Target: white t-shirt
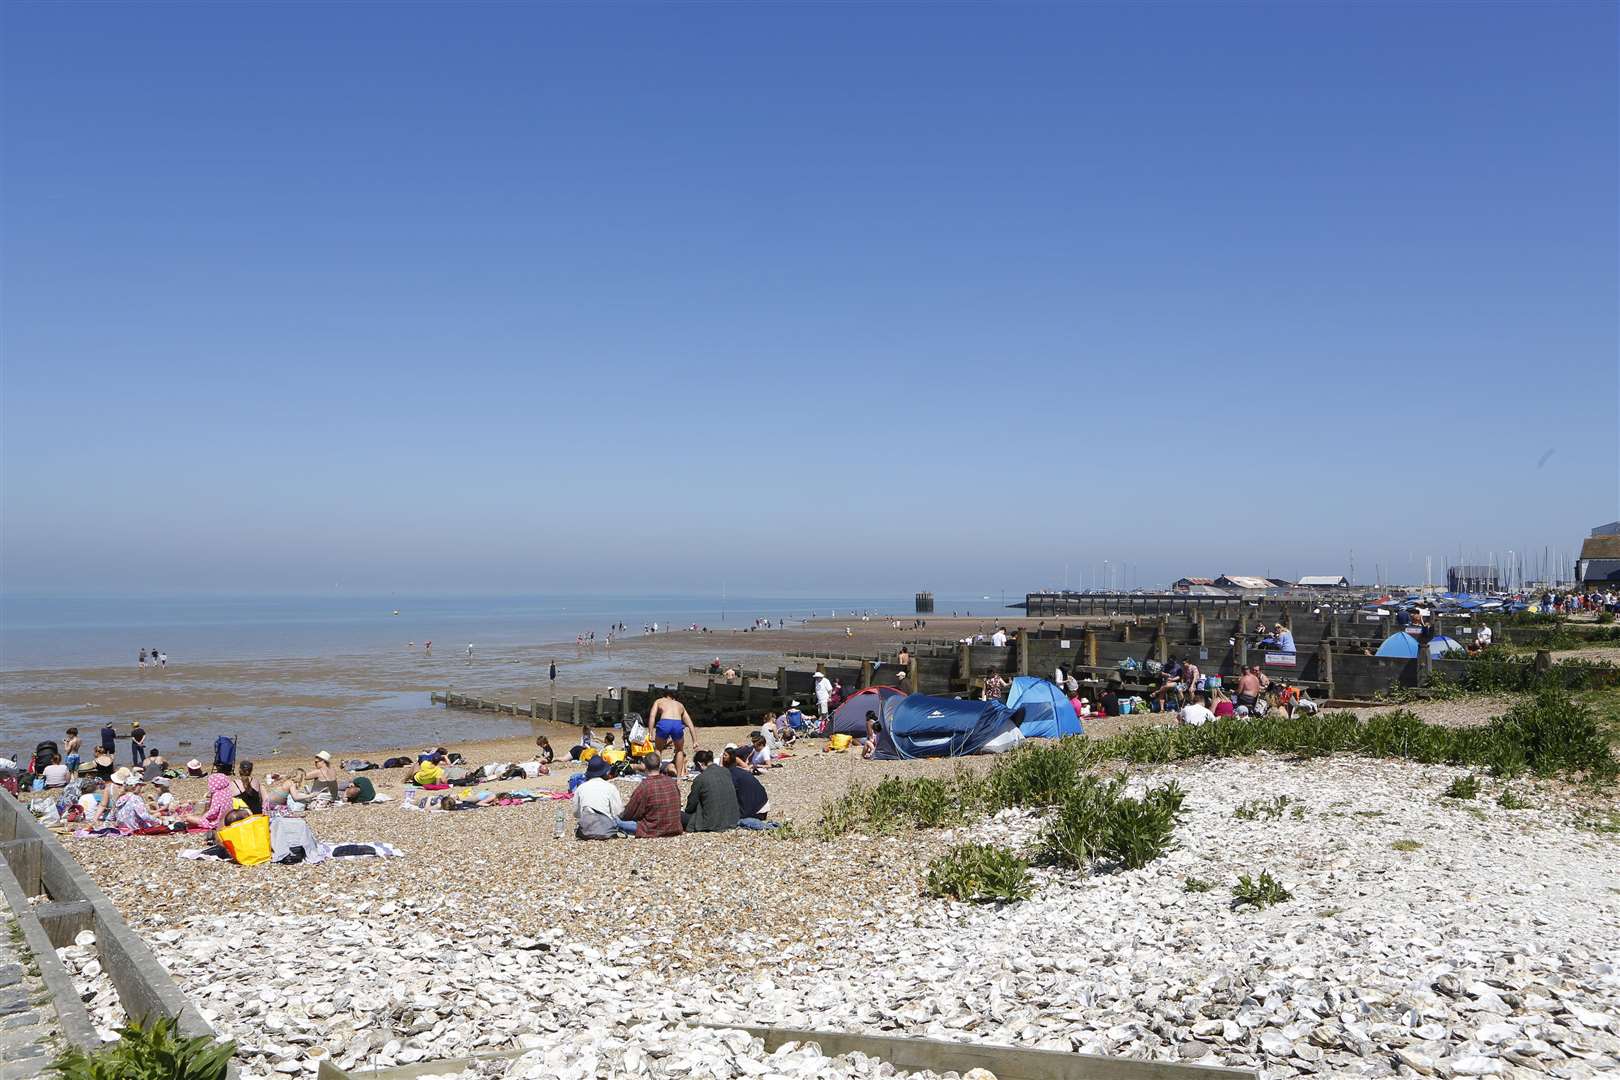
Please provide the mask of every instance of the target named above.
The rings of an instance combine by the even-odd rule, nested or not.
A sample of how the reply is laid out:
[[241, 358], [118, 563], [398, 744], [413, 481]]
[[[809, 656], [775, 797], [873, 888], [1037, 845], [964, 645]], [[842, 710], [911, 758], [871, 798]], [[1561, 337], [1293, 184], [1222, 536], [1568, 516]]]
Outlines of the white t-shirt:
[[1180, 714], [1181, 723], [1191, 726], [1200, 726], [1216, 719], [1214, 713], [1208, 708], [1200, 703], [1194, 702], [1183, 707]]
[[47, 766], [42, 770], [43, 779], [46, 786], [51, 787], [65, 786], [68, 782], [70, 774], [66, 764], [55, 763]]
[[542, 762], [538, 761], [530, 761], [526, 762], [518, 763], [527, 778], [532, 779], [539, 777], [541, 774]]
[[1476, 641], [1482, 646], [1487, 646], [1491, 644], [1492, 638], [1492, 629], [1487, 625], [1482, 625], [1479, 630], [1476, 636]]
[[818, 705], [824, 706], [830, 701], [831, 691], [831, 685], [829, 681], [823, 678], [815, 680], [815, 695]]
[[623, 818], [624, 802], [615, 785], [605, 778], [594, 778], [581, 783], [573, 795], [573, 806], [576, 818], [586, 809], [609, 815], [616, 820]]
[[990, 640], [991, 644], [998, 647], [1004, 647], [1007, 643], [1007, 635], [1003, 632], [999, 630], [992, 635]]

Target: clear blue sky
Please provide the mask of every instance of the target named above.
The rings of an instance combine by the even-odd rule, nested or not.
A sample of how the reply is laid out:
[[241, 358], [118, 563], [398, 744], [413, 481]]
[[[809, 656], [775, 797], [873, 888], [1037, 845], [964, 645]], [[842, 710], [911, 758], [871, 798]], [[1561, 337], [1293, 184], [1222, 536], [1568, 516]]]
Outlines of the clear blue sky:
[[567, 6], [502, 4], [10, 4], [4, 5], [3, 400], [0, 587], [13, 592], [586, 590], [880, 593], [1031, 588], [1127, 561], [1141, 583], [1204, 572], [1336, 573], [1421, 579], [1424, 559], [1557, 545], [1570, 557], [1587, 529], [1618, 514], [1616, 6], [1612, 4]]

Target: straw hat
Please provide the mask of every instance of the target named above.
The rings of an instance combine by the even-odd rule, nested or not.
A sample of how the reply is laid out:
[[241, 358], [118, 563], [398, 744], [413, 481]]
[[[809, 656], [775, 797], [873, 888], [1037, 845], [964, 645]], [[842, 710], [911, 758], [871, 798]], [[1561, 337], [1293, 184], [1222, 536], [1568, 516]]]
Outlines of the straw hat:
[[114, 758], [108, 753], [98, 752], [94, 759], [94, 764], [99, 767], [108, 767], [114, 764]]
[[186, 769], [191, 772], [196, 772], [202, 770], [202, 764], [197, 758], [192, 758], [186, 764]]
[[111, 777], [111, 781], [116, 784], [123, 785], [129, 783], [130, 773], [130, 769], [122, 767], [114, 771]]
[[316, 758], [326, 763], [330, 763], [332, 759], [332, 755], [328, 751], [322, 750], [315, 755]]

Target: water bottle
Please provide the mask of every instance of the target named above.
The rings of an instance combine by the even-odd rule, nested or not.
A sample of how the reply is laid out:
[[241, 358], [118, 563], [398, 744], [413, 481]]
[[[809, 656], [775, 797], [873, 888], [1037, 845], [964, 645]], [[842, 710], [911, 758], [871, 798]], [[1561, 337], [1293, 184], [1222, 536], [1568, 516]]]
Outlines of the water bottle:
[[554, 826], [553, 833], [554, 839], [560, 839], [564, 836], [566, 820], [566, 812], [564, 808], [560, 806], [556, 809], [554, 816]]

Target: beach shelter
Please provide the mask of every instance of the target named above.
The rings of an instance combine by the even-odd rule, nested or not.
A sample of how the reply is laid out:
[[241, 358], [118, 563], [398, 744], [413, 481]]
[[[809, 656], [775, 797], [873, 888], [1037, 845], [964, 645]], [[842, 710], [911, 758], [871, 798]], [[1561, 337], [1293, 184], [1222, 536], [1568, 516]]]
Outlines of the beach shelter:
[[1019, 676], [1013, 679], [1007, 698], [1008, 709], [1023, 708], [1026, 716], [1020, 730], [1026, 737], [1049, 738], [1083, 734], [1083, 726], [1065, 692], [1050, 680], [1032, 676]]
[[889, 707], [874, 757], [885, 759], [961, 756], [977, 753], [1014, 718], [1014, 711], [998, 700], [966, 700], [911, 694]]
[[[1418, 635], [1404, 632], [1396, 632], [1382, 642], [1375, 655], [1380, 657], [1415, 658], [1419, 656], [1420, 642]], [[1465, 653], [1466, 649], [1454, 639], [1444, 636], [1437, 636], [1429, 641], [1430, 658], [1439, 659], [1452, 652]]]
[[890, 686], [873, 686], [859, 691], [851, 696], [833, 712], [825, 734], [847, 734], [857, 738], [864, 738], [866, 733], [865, 720], [867, 712], [876, 712], [881, 722], [886, 719], [894, 704], [906, 696], [905, 692]]

